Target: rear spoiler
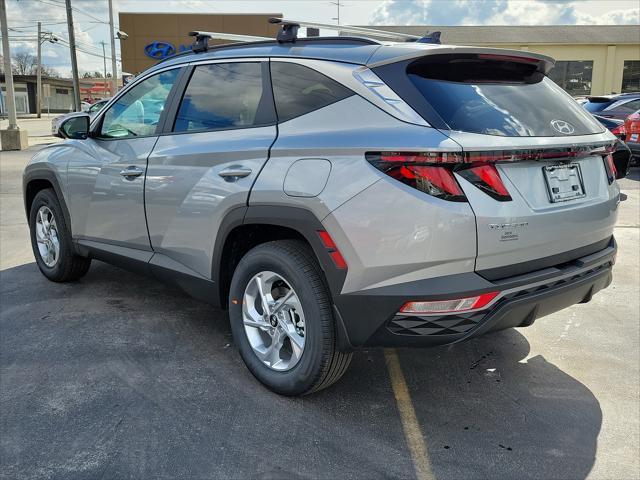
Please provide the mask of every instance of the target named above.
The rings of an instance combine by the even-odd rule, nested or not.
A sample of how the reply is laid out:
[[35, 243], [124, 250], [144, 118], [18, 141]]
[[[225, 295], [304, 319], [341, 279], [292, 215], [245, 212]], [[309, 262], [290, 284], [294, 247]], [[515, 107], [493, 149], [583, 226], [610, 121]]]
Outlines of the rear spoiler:
[[[446, 46], [412, 43], [404, 43], [402, 44], [394, 44], [387, 47], [393, 50], [388, 56], [382, 52], [387, 49], [381, 49], [368, 60], [367, 67], [372, 68], [384, 65], [424, 57], [430, 55], [472, 54], [485, 55], [507, 58], [511, 58], [515, 60], [520, 59], [524, 61], [534, 61], [538, 63], [538, 70], [546, 75], [553, 68], [555, 61], [552, 57], [527, 51], [493, 48], [466, 46]], [[384, 56], [388, 58], [380, 58]]]

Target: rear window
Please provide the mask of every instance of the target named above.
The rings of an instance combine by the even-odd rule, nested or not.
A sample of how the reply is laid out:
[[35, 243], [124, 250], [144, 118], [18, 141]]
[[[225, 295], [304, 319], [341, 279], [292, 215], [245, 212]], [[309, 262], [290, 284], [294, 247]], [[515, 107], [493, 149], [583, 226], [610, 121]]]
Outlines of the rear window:
[[514, 60], [510, 57], [501, 57], [478, 55], [434, 55], [410, 63], [407, 67], [407, 74], [411, 82], [449, 128], [453, 130], [490, 135], [527, 137], [532, 136], [560, 136], [593, 134], [603, 132], [602, 127], [558, 86], [538, 70], [537, 61]]
[[616, 102], [610, 99], [601, 98], [587, 99], [587, 101], [581, 106], [591, 113], [600, 112], [602, 111], [611, 105]]

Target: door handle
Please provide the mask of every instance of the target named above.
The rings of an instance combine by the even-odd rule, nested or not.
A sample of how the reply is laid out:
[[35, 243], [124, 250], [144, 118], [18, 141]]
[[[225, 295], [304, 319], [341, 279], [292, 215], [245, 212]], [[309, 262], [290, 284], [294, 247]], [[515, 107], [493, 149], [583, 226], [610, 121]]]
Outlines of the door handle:
[[225, 179], [230, 181], [246, 177], [252, 173], [251, 169], [240, 167], [229, 167], [219, 171], [218, 175]]
[[144, 173], [144, 170], [138, 167], [132, 166], [130, 166], [125, 169], [121, 170], [120, 175], [124, 177], [124, 178], [128, 180], [132, 180], [138, 177]]

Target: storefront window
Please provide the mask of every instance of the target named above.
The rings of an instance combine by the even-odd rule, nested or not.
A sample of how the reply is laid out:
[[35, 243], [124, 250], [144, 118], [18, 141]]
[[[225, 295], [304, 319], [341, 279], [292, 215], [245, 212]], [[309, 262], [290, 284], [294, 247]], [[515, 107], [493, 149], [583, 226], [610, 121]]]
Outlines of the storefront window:
[[624, 61], [623, 72], [622, 88], [621, 92], [640, 92], [640, 61], [636, 60], [632, 60], [628, 61]]
[[571, 95], [578, 96], [589, 95], [591, 92], [593, 61], [557, 61], [553, 69], [549, 72], [548, 76], [556, 83]]

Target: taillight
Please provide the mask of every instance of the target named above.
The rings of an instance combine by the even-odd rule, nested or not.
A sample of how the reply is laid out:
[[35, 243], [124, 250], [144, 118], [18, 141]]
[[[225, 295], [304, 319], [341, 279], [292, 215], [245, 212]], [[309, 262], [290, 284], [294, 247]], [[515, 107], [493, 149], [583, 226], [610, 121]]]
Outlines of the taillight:
[[501, 201], [511, 201], [512, 198], [506, 188], [495, 165], [491, 164], [481, 164], [458, 172], [461, 176], [496, 200]]
[[511, 201], [512, 199], [494, 164], [510, 162], [577, 159], [593, 155], [604, 155], [613, 151], [613, 144], [591, 144], [569, 147], [556, 147], [533, 149], [453, 152], [368, 152], [365, 157], [374, 167], [399, 181], [430, 195], [445, 200], [462, 202], [468, 200], [455, 178], [454, 173], [459, 175], [498, 201]]
[[454, 177], [452, 170], [443, 165], [458, 164], [459, 154], [451, 153], [372, 153], [367, 155], [367, 160], [378, 169], [395, 179], [407, 185], [430, 195], [444, 200], [461, 202], [466, 200], [464, 193]]
[[622, 124], [611, 130], [611, 134], [612, 132], [614, 135], [622, 137], [623, 136], [626, 134], [626, 130], [625, 129], [624, 124]]
[[605, 166], [605, 170], [609, 184], [612, 184], [616, 178], [617, 174], [617, 169], [616, 169], [612, 154], [608, 154], [602, 158]]
[[450, 313], [464, 312], [471, 310], [478, 310], [487, 306], [500, 292], [495, 291], [481, 294], [477, 296], [445, 300], [427, 301], [414, 301], [405, 303], [400, 309], [400, 313], [427, 314]]

